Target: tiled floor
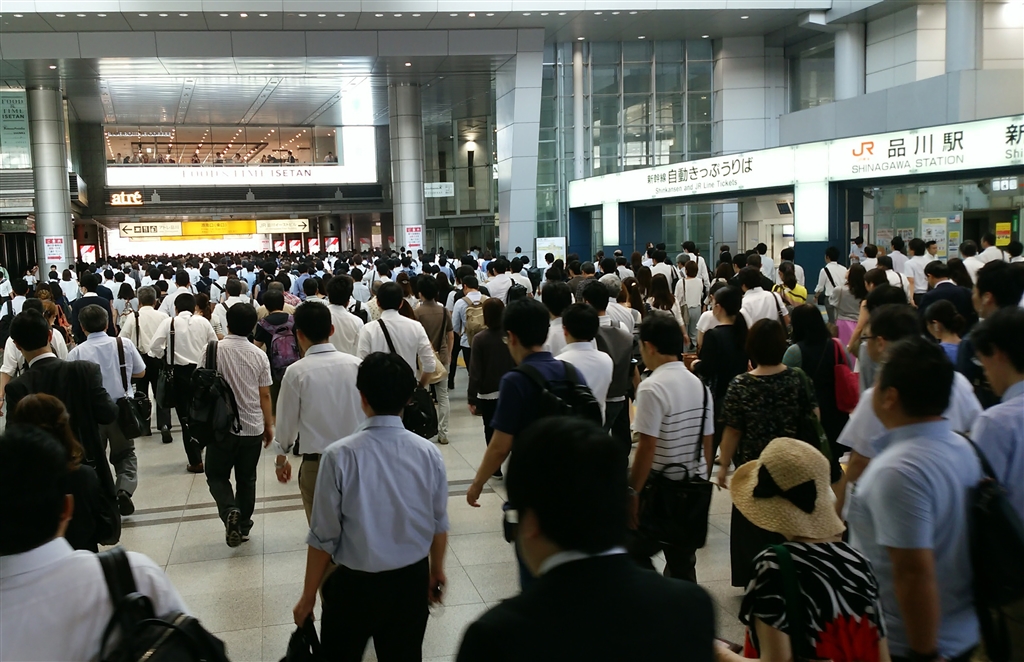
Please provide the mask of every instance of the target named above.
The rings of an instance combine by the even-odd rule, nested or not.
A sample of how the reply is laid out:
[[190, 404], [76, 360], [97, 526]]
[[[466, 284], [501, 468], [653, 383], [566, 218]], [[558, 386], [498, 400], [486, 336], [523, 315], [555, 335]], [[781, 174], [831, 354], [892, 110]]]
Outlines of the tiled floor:
[[[184, 453], [177, 433], [173, 444], [163, 445], [157, 436], [137, 440], [141, 482], [134, 498], [138, 511], [126, 520], [121, 542], [126, 548], [144, 553], [163, 566], [192, 612], [227, 644], [229, 656], [237, 662], [281, 659], [293, 628], [291, 611], [301, 592], [304, 571], [306, 526], [296, 481], [281, 486], [274, 476], [272, 455], [265, 451], [257, 484], [258, 502], [250, 541], [233, 550], [225, 545], [223, 530], [204, 478], [186, 473]], [[444, 608], [431, 615], [423, 646], [425, 660], [453, 660], [464, 628], [494, 603], [518, 592], [517, 568], [511, 546], [501, 536], [501, 506], [504, 490], [501, 481], [491, 481], [492, 490], [483, 494], [479, 510], [468, 506], [463, 495], [485, 450], [480, 419], [470, 416], [465, 405], [465, 369], [451, 397], [450, 445], [440, 447], [446, 463], [450, 485], [449, 515], [451, 524], [446, 570], [449, 583]], [[741, 591], [730, 586], [728, 540], [730, 506], [727, 493], [715, 491], [707, 546], [698, 552], [698, 579], [715, 599], [720, 637], [741, 642], [743, 631], [736, 618]], [[371, 644], [365, 659], [375, 660]]]

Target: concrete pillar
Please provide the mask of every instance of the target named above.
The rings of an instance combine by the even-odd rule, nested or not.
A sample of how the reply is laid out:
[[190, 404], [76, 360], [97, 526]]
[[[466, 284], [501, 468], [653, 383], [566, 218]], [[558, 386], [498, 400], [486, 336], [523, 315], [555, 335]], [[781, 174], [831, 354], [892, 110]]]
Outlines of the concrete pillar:
[[389, 86], [389, 108], [391, 171], [394, 218], [394, 237], [396, 246], [406, 246], [406, 227], [419, 226], [423, 233], [425, 216], [424, 177], [424, 154], [420, 87], [416, 84], [398, 83]]
[[835, 101], [857, 97], [865, 93], [866, 51], [865, 28], [864, 23], [851, 23], [835, 34]]
[[979, 32], [983, 23], [981, 12], [983, 3], [978, 0], [947, 0], [946, 5], [946, 37], [945, 68], [947, 73], [979, 69], [981, 62], [979, 51], [981, 42]]
[[573, 143], [574, 167], [574, 179], [581, 179], [585, 177], [585, 142], [584, 119], [584, 73], [583, 44], [578, 41], [573, 43], [573, 115], [574, 139]]
[[[73, 229], [66, 147], [63, 103], [60, 86], [30, 86], [27, 90], [27, 99], [34, 185], [34, 212], [36, 224], [37, 259], [41, 277], [47, 273], [50, 265], [56, 265], [59, 272], [66, 268], [74, 257]], [[62, 255], [52, 255], [55, 247], [61, 250]]]

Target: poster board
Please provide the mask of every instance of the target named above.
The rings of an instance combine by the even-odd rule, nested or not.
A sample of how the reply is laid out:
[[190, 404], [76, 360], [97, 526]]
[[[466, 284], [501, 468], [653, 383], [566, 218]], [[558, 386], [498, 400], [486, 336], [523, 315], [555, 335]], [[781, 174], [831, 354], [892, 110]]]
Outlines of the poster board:
[[65, 238], [62, 236], [44, 236], [45, 254], [45, 259], [46, 263], [60, 263], [65, 261]]
[[407, 251], [413, 253], [418, 250], [423, 250], [423, 227], [419, 225], [415, 226], [406, 226], [404, 230], [404, 246]]
[[309, 254], [318, 254], [320, 251], [320, 242], [319, 238], [310, 238], [307, 240], [308, 250]]
[[958, 230], [950, 230], [948, 233], [948, 258], [960, 257], [959, 251], [961, 232]]
[[946, 258], [948, 253], [947, 242], [947, 217], [938, 217], [936, 218], [925, 218], [921, 220], [922, 230], [922, 239], [926, 242], [935, 241], [937, 248], [937, 257], [942, 258]]
[[1004, 247], [1008, 245], [1012, 239], [1012, 223], [1008, 222], [996, 222], [995, 227], [996, 247]]
[[556, 260], [560, 259], [564, 261], [566, 257], [566, 237], [549, 237], [547, 238], [538, 238], [535, 240], [536, 256], [536, 261], [539, 266], [547, 253], [552, 253]]
[[273, 243], [273, 250], [279, 252], [284, 252], [286, 248], [286, 242], [283, 240], [275, 240]]
[[876, 233], [876, 246], [887, 248], [890, 246], [891, 242], [895, 235], [893, 228], [877, 228]]
[[339, 237], [326, 237], [324, 240], [325, 251], [329, 253], [335, 253], [340, 252], [340, 241]]
[[908, 242], [915, 237], [915, 228], [900, 228], [896, 230], [897, 235], [903, 239], [905, 243]]
[[26, 92], [22, 91], [5, 91], [0, 93], [0, 168], [9, 169], [26, 169], [31, 167], [31, 154]]
[[302, 250], [302, 241], [299, 239], [293, 239], [288, 242], [288, 247], [289, 252], [294, 253], [300, 253]]
[[79, 250], [82, 262], [89, 264], [96, 264], [96, 245], [82, 245]]

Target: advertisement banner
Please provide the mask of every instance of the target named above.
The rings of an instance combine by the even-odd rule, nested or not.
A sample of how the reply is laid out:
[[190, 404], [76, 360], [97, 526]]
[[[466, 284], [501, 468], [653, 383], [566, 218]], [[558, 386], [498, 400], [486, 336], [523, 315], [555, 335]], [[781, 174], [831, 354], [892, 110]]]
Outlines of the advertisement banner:
[[895, 235], [893, 229], [889, 228], [878, 228], [876, 231], [876, 245], [884, 248], [887, 250], [890, 245], [892, 240]]
[[302, 250], [302, 241], [299, 239], [294, 239], [288, 241], [289, 248], [289, 252], [294, 253], [300, 253]]
[[948, 258], [959, 257], [959, 249], [961, 234], [960, 230], [952, 230], [948, 232]]
[[564, 261], [566, 257], [566, 237], [549, 237], [547, 238], [538, 238], [535, 240], [536, 254], [536, 262], [538, 266], [544, 264], [545, 254], [552, 253], [557, 261], [560, 259]]
[[31, 168], [31, 153], [28, 122], [26, 93], [22, 91], [5, 91], [0, 93], [0, 169], [26, 169]]
[[370, 251], [372, 247], [371, 239], [366, 237], [359, 237], [359, 248], [360, 252], [366, 253]]
[[96, 245], [84, 245], [79, 248], [82, 262], [89, 264], [96, 264]]
[[340, 252], [340, 239], [337, 237], [326, 237], [324, 240], [324, 248], [326, 252], [331, 253], [335, 253]]
[[310, 254], [316, 254], [320, 252], [320, 240], [317, 238], [309, 238], [307, 241], [308, 246], [308, 250]]
[[1003, 247], [1009, 244], [1012, 239], [1012, 223], [1006, 222], [1000, 222], [995, 225], [996, 246]]
[[925, 242], [932, 241], [936, 241], [937, 251], [937, 257], [942, 258], [947, 257], [947, 220], [944, 216], [940, 218], [926, 218], [921, 220], [922, 228], [922, 238]]
[[54, 262], [65, 262], [65, 238], [62, 236], [44, 236], [45, 254], [45, 260], [47, 263]]
[[257, 166], [237, 165], [189, 166], [119, 165], [106, 167], [107, 186], [111, 188], [157, 188], [163, 186], [188, 186], [299, 185], [374, 183], [378, 180], [374, 158], [356, 161], [353, 165], [329, 164], [280, 164]]
[[903, 239], [905, 243], [908, 242], [915, 237], [915, 228], [900, 228], [896, 230], [897, 235]]
[[286, 242], [283, 240], [275, 240], [273, 243], [273, 250], [279, 252], [284, 252], [286, 248]]
[[423, 248], [422, 240], [423, 234], [423, 226], [407, 226], [405, 229], [405, 243], [404, 245], [407, 251], [414, 252]]

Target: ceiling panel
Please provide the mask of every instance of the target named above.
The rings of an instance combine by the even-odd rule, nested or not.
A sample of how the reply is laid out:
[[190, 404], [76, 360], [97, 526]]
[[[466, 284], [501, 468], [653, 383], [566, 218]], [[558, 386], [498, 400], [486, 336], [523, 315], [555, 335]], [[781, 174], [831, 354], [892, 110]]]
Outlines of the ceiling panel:
[[121, 14], [134, 31], [180, 31], [207, 30], [208, 26], [202, 12], [191, 12], [175, 9], [176, 3], [168, 3], [161, 11], [127, 12]]
[[4, 32], [50, 32], [54, 31], [53, 27], [39, 14], [23, 13], [12, 13], [5, 11], [0, 15], [0, 26]]
[[187, 114], [183, 123], [189, 124], [231, 125], [240, 123], [242, 119], [269, 81], [271, 77], [249, 76], [247, 77], [205, 77], [197, 80]]
[[94, 13], [81, 12], [70, 14], [40, 14], [53, 30], [60, 31], [75, 31], [82, 32], [105, 31], [130, 31], [132, 27], [122, 14], [115, 12], [105, 13], [107, 12]]
[[[165, 77], [157, 77], [144, 79], [130, 78], [108, 78], [103, 81], [110, 95], [110, 101], [113, 107], [114, 116], [117, 122], [137, 125], [173, 123], [178, 109], [184, 79]], [[140, 89], [145, 90], [145, 94], [137, 94]]]
[[175, 76], [201, 76], [234, 75], [238, 73], [234, 58], [161, 58], [160, 61], [169, 74]]

